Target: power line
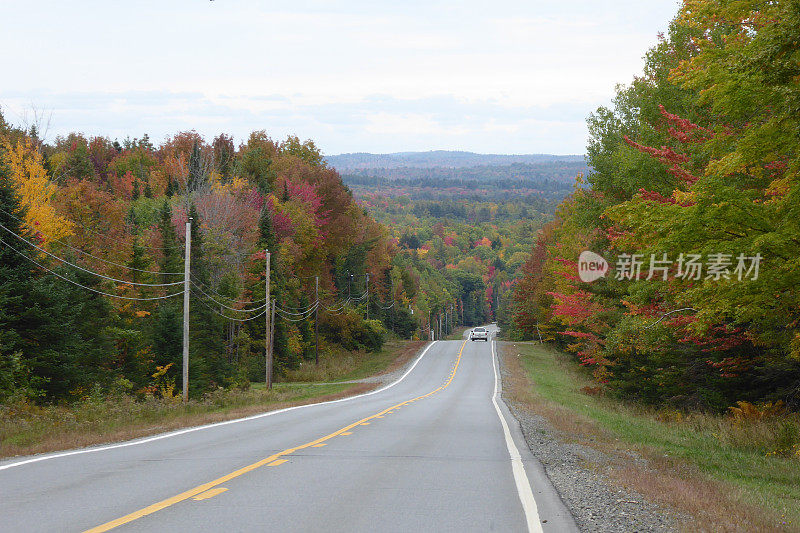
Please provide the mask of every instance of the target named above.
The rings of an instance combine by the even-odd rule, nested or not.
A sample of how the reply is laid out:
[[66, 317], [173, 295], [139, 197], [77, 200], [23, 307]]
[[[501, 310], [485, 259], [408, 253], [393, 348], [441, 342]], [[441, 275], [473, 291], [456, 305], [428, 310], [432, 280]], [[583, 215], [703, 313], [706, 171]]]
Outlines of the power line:
[[264, 305], [264, 310], [260, 313], [251, 317], [242, 319], [228, 316], [216, 310], [208, 304], [200, 297], [198, 295], [198, 301], [214, 313], [222, 317], [232, 321], [241, 322], [246, 322], [260, 317], [264, 315], [267, 311]]
[[129, 297], [107, 293], [81, 284], [65, 277], [42, 265], [33, 259], [27, 256], [14, 248], [9, 244], [1, 239], [0, 242], [25, 259], [33, 263], [40, 268], [56, 276], [61, 279], [79, 287], [99, 294], [114, 298], [135, 301], [151, 301], [169, 298], [183, 294], [185, 291], [182, 291], [163, 296], [143, 298]]
[[[199, 284], [198, 289], [201, 286], [216, 296], [231, 301], [229, 302], [244, 304], [259, 304], [265, 302], [267, 298], [263, 298], [258, 300], [240, 300], [230, 297], [221, 294], [210, 286], [202, 282], [196, 282], [196, 286]], [[195, 283], [193, 280], [192, 283]]]
[[6, 231], [15, 237], [49, 256], [61, 262], [90, 274], [112, 281], [120, 283], [138, 286], [155, 287], [160, 287], [173, 286], [183, 284], [183, 281], [161, 284], [138, 283], [119, 279], [111, 277], [92, 271], [70, 262], [53, 254], [15, 233], [0, 223], [0, 228]]
[[308, 319], [313, 313], [317, 307], [316, 303], [308, 312], [303, 315], [297, 315], [296, 314], [297, 318], [292, 318], [293, 313], [286, 313], [282, 310], [276, 307], [276, 313], [286, 320], [292, 322], [299, 322]]
[[242, 312], [251, 312], [260, 310], [266, 308], [268, 304], [266, 303], [258, 307], [250, 309], [239, 309], [228, 306], [216, 300], [211, 296], [206, 293], [201, 287], [190, 278], [190, 283], [201, 293], [209, 299], [222, 307], [233, 311]]
[[[117, 263], [91, 254], [66, 242], [62, 239], [54, 239], [51, 241], [67, 247], [79, 253], [93, 258], [100, 261], [119, 267], [134, 271], [153, 274], [172, 275], [183, 275], [183, 272], [167, 272], [153, 271], [144, 269], [140, 269]], [[27, 224], [24, 220], [0, 208], [0, 212], [1, 212], [9, 216], [22, 223]]]
[[294, 312], [283, 309], [276, 307], [276, 311], [287, 315], [300, 316], [309, 315], [316, 309], [319, 304], [320, 303], [316, 302], [309, 307], [309, 308], [302, 312]]

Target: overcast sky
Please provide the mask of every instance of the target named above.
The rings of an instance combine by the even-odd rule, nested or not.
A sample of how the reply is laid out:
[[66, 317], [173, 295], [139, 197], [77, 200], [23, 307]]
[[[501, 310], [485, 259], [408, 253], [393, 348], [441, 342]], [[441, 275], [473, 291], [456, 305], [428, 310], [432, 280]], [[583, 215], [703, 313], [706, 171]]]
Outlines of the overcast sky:
[[325, 154], [453, 149], [490, 153], [584, 153], [587, 115], [599, 106], [609, 104], [616, 83], [628, 83], [642, 68], [642, 57], [678, 9], [675, 0], [439, 1], [297, 1], [271, 2], [223, 0], [113, 1], [51, 2], [0, 0], [0, 105], [7, 120], [18, 124], [31, 119], [34, 108], [52, 115], [49, 138], [71, 131], [114, 138], [139, 137], [145, 132], [158, 142], [174, 132], [195, 129], [209, 139], [223, 131], [241, 140], [258, 128], [279, 139], [291, 134], [313, 139]]

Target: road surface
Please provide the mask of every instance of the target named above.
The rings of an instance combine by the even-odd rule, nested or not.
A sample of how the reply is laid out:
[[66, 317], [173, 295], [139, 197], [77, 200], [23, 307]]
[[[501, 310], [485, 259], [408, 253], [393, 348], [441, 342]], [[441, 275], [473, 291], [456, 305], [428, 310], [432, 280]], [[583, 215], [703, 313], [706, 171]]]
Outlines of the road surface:
[[313, 405], [112, 445], [39, 456], [16, 458], [0, 462], [0, 530], [14, 532], [41, 531], [399, 531], [577, 531], [574, 522], [525, 444], [517, 424], [497, 394], [497, 364], [492, 342], [440, 341], [429, 344], [404, 377], [381, 390], [350, 399]]

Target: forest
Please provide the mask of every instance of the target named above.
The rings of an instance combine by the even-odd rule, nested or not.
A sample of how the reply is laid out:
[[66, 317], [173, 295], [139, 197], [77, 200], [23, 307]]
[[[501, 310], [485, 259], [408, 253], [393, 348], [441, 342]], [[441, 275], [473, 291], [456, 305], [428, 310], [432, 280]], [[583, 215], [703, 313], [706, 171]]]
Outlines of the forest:
[[[519, 277], [538, 232], [550, 219], [558, 201], [533, 190], [522, 196], [519, 189], [495, 188], [491, 194], [478, 194], [449, 182], [426, 188], [407, 187], [403, 182], [385, 182], [376, 180], [352, 188], [357, 201], [388, 229], [397, 251], [392, 264], [417, 277], [425, 291], [416, 297], [437, 302], [432, 308], [441, 307], [441, 303], [455, 296], [456, 304], [453, 310], [458, 324], [469, 327], [495, 321], [499, 312], [508, 307], [503, 304], [505, 296]], [[437, 313], [421, 319], [436, 326], [439, 317]], [[560, 189], [559, 201], [567, 193]], [[528, 188], [538, 184], [525, 183]], [[444, 290], [437, 294], [438, 287]]]
[[[800, 407], [800, 184], [800, 49], [797, 44], [800, 15], [796, 2], [723, 2], [695, 0], [684, 2], [666, 34], [646, 53], [643, 74], [618, 90], [612, 106], [599, 108], [588, 120], [590, 135], [587, 159], [592, 170], [585, 182], [558, 207], [555, 218], [541, 230], [514, 291], [512, 323], [514, 338], [554, 341], [594, 374], [599, 391], [651, 405], [721, 411], [740, 402], [758, 402], [764, 412]], [[606, 275], [592, 282], [580, 281], [578, 260], [583, 251], [591, 251], [606, 259], [611, 266]]]
[[315, 322], [324, 345], [338, 344], [343, 350], [379, 350], [387, 336], [406, 338], [428, 336], [429, 322], [417, 319], [455, 306], [458, 292], [424, 285], [413, 267], [396, 260], [397, 248], [388, 231], [365, 212], [334, 170], [328, 167], [314, 143], [292, 137], [276, 142], [261, 130], [236, 147], [231, 136], [220, 134], [209, 142], [193, 131], [178, 133], [157, 146], [146, 136], [120, 141], [74, 133], [44, 142], [36, 125], [24, 128], [10, 124], [0, 117], [0, 402], [71, 402], [103, 394], [174, 397], [181, 384], [184, 271], [187, 220], [191, 220], [190, 324], [190, 395], [195, 398], [218, 388], [243, 387], [265, 379], [266, 299], [266, 252], [270, 253], [270, 297], [276, 301], [273, 342], [275, 377], [315, 359]]

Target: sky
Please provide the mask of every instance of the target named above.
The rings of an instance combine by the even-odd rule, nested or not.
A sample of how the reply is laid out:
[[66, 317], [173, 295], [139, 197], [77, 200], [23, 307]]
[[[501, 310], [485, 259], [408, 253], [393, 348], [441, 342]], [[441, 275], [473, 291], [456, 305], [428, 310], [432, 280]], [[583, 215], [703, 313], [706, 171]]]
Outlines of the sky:
[[462, 150], [484, 153], [584, 154], [587, 138], [586, 117], [598, 107], [610, 104], [616, 83], [629, 83], [642, 69], [644, 55], [677, 12], [677, 0], [441, 1], [287, 1], [185, 0], [118, 2], [99, 1], [63, 2], [0, 0], [0, 73], [0, 107], [7, 121], [17, 124], [43, 123], [49, 140], [72, 131], [121, 139], [149, 134], [155, 142], [181, 131], [196, 130], [209, 140], [223, 132], [242, 142], [253, 130], [264, 130], [276, 140], [291, 135], [313, 140], [324, 153]]

